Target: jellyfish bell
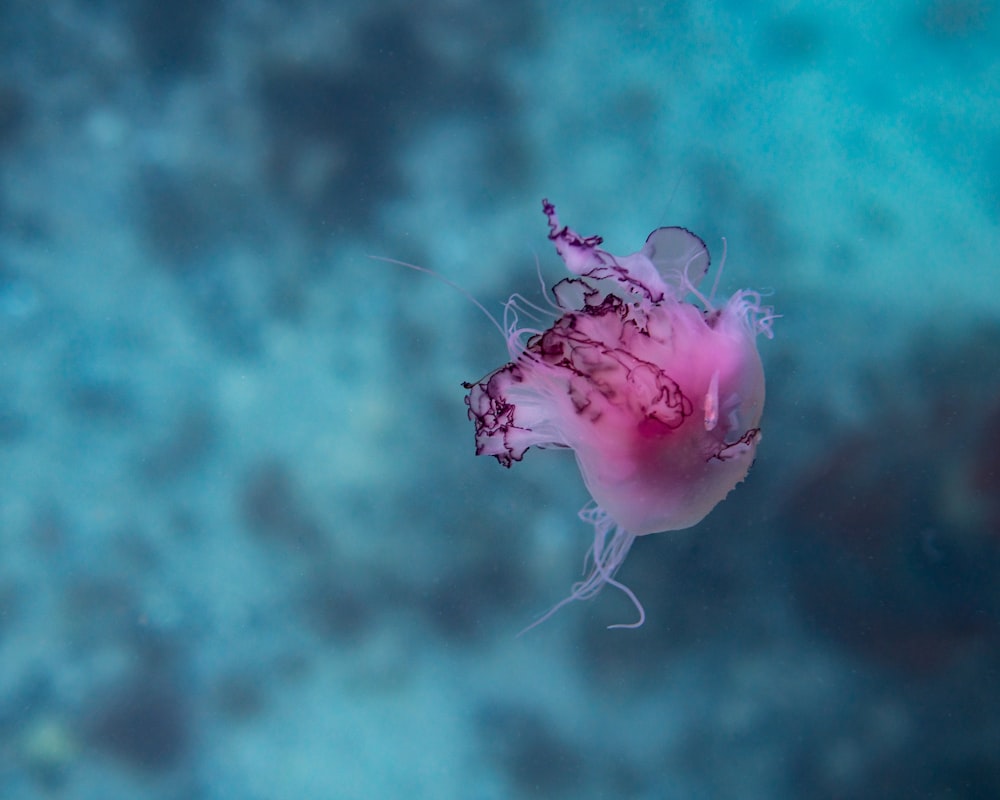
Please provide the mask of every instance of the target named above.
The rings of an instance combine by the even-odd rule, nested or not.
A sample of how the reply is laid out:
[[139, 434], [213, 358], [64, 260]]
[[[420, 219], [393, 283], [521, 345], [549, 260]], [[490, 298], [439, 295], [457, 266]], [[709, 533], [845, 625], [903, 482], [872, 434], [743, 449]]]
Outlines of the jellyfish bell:
[[[692, 306], [655, 307], [644, 332], [632, 318], [625, 320], [618, 343], [603, 341], [602, 360], [589, 373], [572, 376], [573, 392], [585, 394], [588, 412], [565, 418], [564, 429], [592, 498], [620, 525], [635, 535], [688, 528], [700, 522], [748, 472], [759, 435], [759, 423], [764, 401], [763, 369], [751, 338], [708, 327], [701, 318], [691, 314]], [[724, 323], [728, 318], [724, 312], [718, 319]]]
[[553, 322], [545, 329], [520, 325], [520, 298], [511, 298], [504, 318], [511, 361], [476, 383], [466, 385], [469, 418], [476, 424], [476, 454], [493, 456], [508, 468], [531, 447], [571, 448], [593, 501], [580, 515], [595, 528], [594, 543], [589, 554], [590, 572], [561, 604], [592, 596], [608, 583], [625, 591], [639, 610], [641, 624], [645, 614], [634, 594], [614, 578], [636, 536], [691, 527], [701, 521], [749, 472], [759, 440], [765, 390], [763, 368], [755, 345], [758, 332], [770, 336], [773, 315], [755, 291], [741, 290], [716, 309], [713, 292], [707, 297], [697, 290], [711, 263], [703, 240], [683, 228], [658, 228], [637, 252], [620, 258], [602, 249], [600, 236], [583, 237], [559, 223], [553, 204], [544, 201], [551, 239], [571, 274], [553, 288]]

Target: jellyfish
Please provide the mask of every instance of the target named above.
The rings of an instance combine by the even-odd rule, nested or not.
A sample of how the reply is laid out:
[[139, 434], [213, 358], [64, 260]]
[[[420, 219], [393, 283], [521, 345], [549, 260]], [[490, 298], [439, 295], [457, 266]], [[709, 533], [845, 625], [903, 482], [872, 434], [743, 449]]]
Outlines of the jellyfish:
[[530, 447], [571, 449], [592, 500], [578, 514], [594, 530], [593, 542], [587, 554], [583, 579], [573, 585], [570, 594], [529, 627], [539, 624], [569, 602], [591, 598], [608, 584], [624, 592], [638, 611], [638, 620], [609, 627], [641, 627], [646, 615], [638, 597], [615, 577], [637, 536], [694, 527], [747, 475], [761, 437], [760, 424], [765, 395], [764, 373], [756, 345], [758, 333], [771, 338], [774, 315], [757, 291], [739, 290], [720, 305], [715, 302], [719, 271], [709, 294], [698, 290], [710, 267], [709, 250], [700, 238], [681, 226], [654, 229], [638, 252], [618, 257], [601, 248], [601, 236], [583, 237], [560, 223], [553, 203], [543, 200], [549, 235], [571, 276], [555, 284], [545, 307], [513, 295], [505, 306], [503, 325], [510, 361], [475, 383], [465, 383], [468, 415], [475, 427], [476, 454], [492, 456], [506, 468], [521, 460]]

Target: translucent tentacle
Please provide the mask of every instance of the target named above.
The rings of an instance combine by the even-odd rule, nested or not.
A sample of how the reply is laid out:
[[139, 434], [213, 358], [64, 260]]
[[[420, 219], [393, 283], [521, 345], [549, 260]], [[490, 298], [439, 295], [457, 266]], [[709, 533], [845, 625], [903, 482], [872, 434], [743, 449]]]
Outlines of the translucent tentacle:
[[638, 628], [644, 623], [645, 615], [643, 606], [631, 589], [614, 578], [615, 574], [624, 562], [636, 537], [614, 522], [606, 512], [594, 503], [590, 503], [579, 512], [580, 519], [594, 527], [594, 542], [587, 554], [584, 565], [585, 578], [572, 586], [570, 594], [552, 607], [533, 623], [519, 632], [518, 637], [544, 622], [570, 602], [592, 598], [606, 585], [611, 585], [621, 591], [632, 601], [640, 617], [634, 622], [609, 625], [608, 629], [621, 628]]

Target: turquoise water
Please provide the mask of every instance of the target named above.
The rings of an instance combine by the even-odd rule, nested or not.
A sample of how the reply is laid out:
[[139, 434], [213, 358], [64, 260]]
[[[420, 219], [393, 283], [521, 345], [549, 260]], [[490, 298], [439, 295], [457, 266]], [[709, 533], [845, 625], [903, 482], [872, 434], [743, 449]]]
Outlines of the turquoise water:
[[[3, 798], [443, 798], [986, 798], [1000, 796], [997, 736], [1000, 589], [1000, 10], [988, 2], [783, 3], [515, 3], [135, 2], [6, 3], [0, 6], [0, 788]], [[484, 314], [446, 283], [368, 256], [415, 262], [462, 286], [495, 315], [515, 291], [534, 301], [566, 273], [547, 236], [543, 196], [583, 235], [600, 234], [611, 253], [634, 252], [655, 227], [680, 224], [702, 236], [722, 270], [718, 290], [762, 289], [780, 317], [759, 348], [769, 383], [755, 467], [697, 528], [638, 538], [619, 576], [646, 606], [642, 629], [607, 630], [635, 615], [628, 598], [610, 589], [516, 635], [571, 590], [593, 534], [575, 515], [589, 498], [568, 452], [532, 450], [508, 471], [475, 453], [462, 389], [507, 361], [505, 342]]]

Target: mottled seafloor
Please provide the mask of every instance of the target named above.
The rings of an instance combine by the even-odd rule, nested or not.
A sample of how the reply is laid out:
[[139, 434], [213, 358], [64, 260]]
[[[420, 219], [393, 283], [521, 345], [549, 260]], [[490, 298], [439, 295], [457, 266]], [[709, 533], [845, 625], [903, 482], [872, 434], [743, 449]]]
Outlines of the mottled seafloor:
[[[896, 2], [556, 2], [224, 0], [0, 0], [0, 797], [156, 800], [615, 798], [1000, 798], [1000, 8], [987, 0]], [[619, 576], [643, 599], [649, 619], [640, 631], [605, 629], [635, 613], [617, 591], [568, 607], [524, 637], [515, 634], [569, 591], [592, 534], [574, 515], [587, 498], [570, 454], [533, 451], [510, 472], [475, 456], [461, 388], [507, 359], [502, 337], [470, 302], [438, 280], [365, 257], [370, 253], [423, 264], [463, 286], [495, 313], [513, 291], [537, 298], [536, 262], [548, 283], [563, 276], [540, 213], [544, 196], [584, 235], [602, 233], [611, 252], [632, 252], [657, 225], [684, 224], [727, 258], [720, 289], [766, 288], [781, 318], [761, 348], [769, 383], [762, 442], [751, 476], [697, 529], [640, 538]]]

